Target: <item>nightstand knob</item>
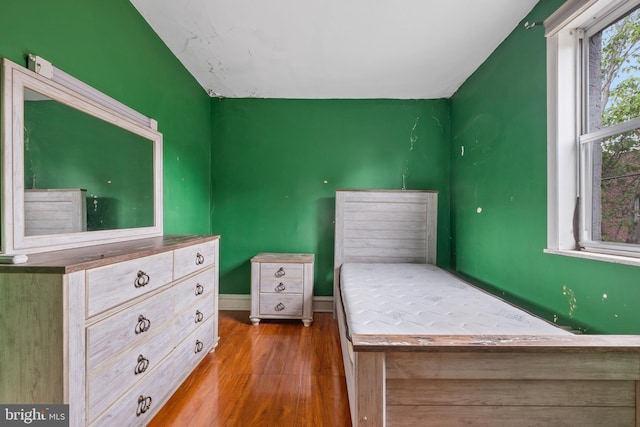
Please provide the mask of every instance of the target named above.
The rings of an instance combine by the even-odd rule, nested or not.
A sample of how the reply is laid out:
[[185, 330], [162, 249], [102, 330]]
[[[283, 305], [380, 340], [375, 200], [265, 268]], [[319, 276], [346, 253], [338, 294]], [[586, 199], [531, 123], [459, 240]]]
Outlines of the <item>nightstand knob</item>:
[[285, 287], [284, 283], [280, 282], [279, 285], [276, 286], [275, 289], [276, 292], [282, 292], [286, 290], [286, 285]]
[[194, 353], [196, 353], [196, 354], [202, 351], [203, 349], [203, 342], [196, 340], [195, 348]]
[[275, 306], [275, 310], [278, 311], [282, 311], [286, 308], [284, 304], [280, 303], [279, 303]]
[[275, 277], [279, 278], [285, 276], [285, 271], [283, 267], [281, 267], [274, 273]]
[[202, 322], [204, 316], [203, 313], [198, 310], [196, 310], [195, 317], [195, 323], [199, 323]]

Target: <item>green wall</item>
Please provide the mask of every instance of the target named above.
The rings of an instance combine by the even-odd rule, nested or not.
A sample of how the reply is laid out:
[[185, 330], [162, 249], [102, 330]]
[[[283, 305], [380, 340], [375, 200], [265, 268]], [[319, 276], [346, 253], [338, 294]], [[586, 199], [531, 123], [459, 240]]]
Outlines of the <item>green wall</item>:
[[214, 201], [212, 215], [213, 233], [222, 234], [220, 292], [230, 294], [248, 294], [250, 289], [250, 258], [260, 252], [307, 252], [316, 254], [315, 295], [332, 295], [335, 190], [343, 188], [418, 189], [440, 190], [438, 264], [449, 266], [449, 100], [302, 100], [270, 99], [215, 99], [213, 103], [213, 161], [212, 168]]
[[167, 48], [138, 13], [128, 0], [91, 1], [75, 0], [46, 1], [42, 0], [11, 0], [3, 2], [0, 15], [0, 55], [22, 65], [26, 64], [26, 55], [32, 53], [43, 57], [62, 70], [157, 121], [164, 138], [164, 233], [210, 233], [209, 213], [211, 196], [210, 180], [211, 126], [211, 99]]
[[[451, 99], [451, 171], [452, 262], [459, 273], [508, 297], [526, 303], [550, 319], [595, 333], [640, 333], [640, 312], [637, 308], [640, 292], [638, 268], [542, 253], [546, 243], [546, 153], [546, 42], [542, 26], [526, 31], [521, 23], [481, 67], [465, 83]], [[542, 21], [564, 2], [559, 0], [542, 0], [522, 22]]]
[[[79, 0], [12, 0], [3, 5], [0, 17], [0, 55], [24, 65], [27, 53], [40, 55], [65, 71], [156, 120], [164, 137], [164, 207], [166, 233], [221, 233], [221, 293], [249, 293], [249, 258], [261, 251], [295, 251], [316, 253], [316, 295], [332, 294], [334, 190], [340, 188], [435, 189], [440, 190], [438, 264], [455, 269], [462, 276], [558, 321], [592, 332], [639, 333], [640, 315], [634, 302], [640, 298], [637, 268], [542, 253], [546, 243], [546, 89], [545, 40], [541, 26], [526, 31], [521, 23], [450, 100], [320, 100], [210, 99], [147, 25], [128, 0], [90, 2]], [[563, 0], [542, 0], [524, 21], [541, 21], [562, 4]]]

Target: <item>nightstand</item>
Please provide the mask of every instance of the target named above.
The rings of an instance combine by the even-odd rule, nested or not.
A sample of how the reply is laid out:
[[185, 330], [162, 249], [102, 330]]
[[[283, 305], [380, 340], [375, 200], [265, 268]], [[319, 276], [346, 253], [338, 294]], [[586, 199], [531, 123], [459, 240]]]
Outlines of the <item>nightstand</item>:
[[259, 324], [261, 319], [301, 319], [305, 327], [309, 327], [313, 318], [314, 254], [260, 253], [251, 259], [251, 307], [250, 320], [255, 325]]

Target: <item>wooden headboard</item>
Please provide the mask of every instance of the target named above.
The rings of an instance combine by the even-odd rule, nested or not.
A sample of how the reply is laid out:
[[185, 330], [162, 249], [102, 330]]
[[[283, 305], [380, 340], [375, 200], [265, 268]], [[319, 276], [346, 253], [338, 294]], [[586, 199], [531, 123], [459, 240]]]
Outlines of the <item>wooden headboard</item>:
[[340, 265], [349, 262], [399, 263], [407, 262], [436, 264], [437, 214], [437, 191], [387, 190], [336, 190], [334, 273], [334, 297], [338, 290]]

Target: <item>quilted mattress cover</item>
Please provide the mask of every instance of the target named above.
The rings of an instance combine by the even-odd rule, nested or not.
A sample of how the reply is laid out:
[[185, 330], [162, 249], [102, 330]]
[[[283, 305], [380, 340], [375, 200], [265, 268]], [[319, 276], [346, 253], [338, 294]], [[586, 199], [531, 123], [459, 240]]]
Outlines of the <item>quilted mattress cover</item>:
[[391, 335], [398, 334], [447, 335], [554, 335], [570, 333], [461, 280], [453, 275], [433, 265], [425, 264], [348, 263], [341, 266], [340, 287], [349, 337], [353, 334]]

